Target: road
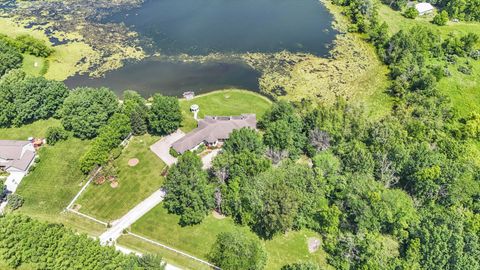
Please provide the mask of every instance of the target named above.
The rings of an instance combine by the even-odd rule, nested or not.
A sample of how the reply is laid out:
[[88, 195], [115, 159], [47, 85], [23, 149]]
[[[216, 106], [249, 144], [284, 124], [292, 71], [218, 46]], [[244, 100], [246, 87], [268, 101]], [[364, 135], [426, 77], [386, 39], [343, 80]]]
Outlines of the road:
[[130, 226], [158, 204], [164, 200], [165, 192], [161, 189], [154, 193], [146, 199], [137, 205], [121, 218], [117, 220], [112, 223], [112, 227], [102, 234], [99, 239], [102, 245], [106, 245], [113, 244], [122, 234], [124, 230], [130, 227]]

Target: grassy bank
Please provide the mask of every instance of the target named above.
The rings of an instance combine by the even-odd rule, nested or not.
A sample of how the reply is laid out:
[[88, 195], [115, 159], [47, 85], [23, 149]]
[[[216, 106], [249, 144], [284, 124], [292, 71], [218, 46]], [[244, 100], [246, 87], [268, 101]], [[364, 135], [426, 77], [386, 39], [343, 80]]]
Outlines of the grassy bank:
[[[169, 246], [183, 251], [202, 259], [207, 259], [207, 255], [216, 239], [218, 233], [232, 231], [238, 228], [249, 234], [253, 233], [246, 227], [240, 227], [233, 222], [230, 218], [219, 219], [210, 214], [201, 224], [192, 226], [182, 227], [178, 224], [179, 220], [178, 216], [167, 213], [162, 204], [160, 204], [144, 216], [132, 226], [131, 231]], [[305, 261], [314, 261], [324, 268], [330, 269], [326, 262], [326, 255], [324, 251], [320, 249], [312, 253], [309, 252], [307, 242], [310, 237], [322, 238], [317, 234], [307, 230], [289, 232], [284, 235], [275, 236], [272, 240], [263, 241], [268, 254], [268, 260], [266, 269], [280, 269], [283, 265], [301, 260]], [[167, 261], [171, 260], [185, 267], [183, 260], [179, 261], [179, 258], [173, 257], [167, 252], [162, 251], [145, 244], [138, 243], [138, 240], [134, 240], [124, 237], [124, 241], [132, 247], [137, 245], [153, 252], [161, 252]]]
[[[89, 58], [94, 58], [98, 57], [97, 55], [91, 47], [85, 43], [78, 41], [60, 45], [54, 47], [55, 51], [52, 55], [47, 58], [49, 65], [48, 69], [45, 75], [46, 79], [63, 80], [77, 72], [82, 72], [88, 70], [88, 64], [80, 63], [80, 60], [86, 57]], [[0, 20], [0, 33], [11, 37], [15, 37], [19, 35], [26, 34], [30, 35], [38, 39], [43, 40], [48, 44], [51, 44], [49, 38], [43, 31], [32, 28], [27, 28], [23, 25], [15, 21], [11, 18], [6, 18], [2, 17]], [[41, 68], [41, 64], [37, 69], [33, 65], [33, 56], [27, 56], [24, 62], [24, 68], [27, 73], [33, 75], [39, 75]]]
[[[80, 212], [91, 215], [99, 219], [106, 221], [111, 221], [119, 218], [125, 214], [136, 205], [160, 188], [163, 183], [163, 178], [161, 175], [166, 165], [148, 148], [153, 144], [160, 139], [158, 137], [147, 135], [132, 138], [129, 144], [119, 158], [113, 162], [118, 171], [118, 187], [112, 188], [108, 182], [101, 185], [91, 184], [75, 204], [81, 205]], [[132, 167], [128, 165], [128, 161], [136, 157], [139, 161], [138, 165]]]
[[189, 101], [182, 99], [180, 102], [181, 107], [184, 118], [182, 130], [187, 132], [193, 129], [197, 126], [192, 114], [190, 111], [190, 107], [192, 104], [196, 104], [200, 106], [199, 118], [202, 118], [206, 115], [211, 115], [226, 116], [239, 115], [243, 113], [254, 113], [257, 115], [257, 119], [260, 118], [271, 105], [271, 101], [264, 97], [254, 92], [242, 90], [221, 90], [202, 95], [200, 95]]

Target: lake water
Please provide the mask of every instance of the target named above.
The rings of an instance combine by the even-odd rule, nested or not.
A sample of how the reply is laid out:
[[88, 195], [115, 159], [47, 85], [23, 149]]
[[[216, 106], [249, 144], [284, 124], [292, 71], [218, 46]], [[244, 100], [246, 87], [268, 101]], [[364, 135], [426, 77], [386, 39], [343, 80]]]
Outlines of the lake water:
[[181, 96], [183, 92], [194, 90], [196, 94], [204, 93], [219, 89], [236, 88], [241, 88], [254, 91], [258, 91], [258, 81], [259, 73], [243, 63], [233, 63], [215, 62], [199, 63], [191, 62], [187, 63], [181, 62], [164, 61], [159, 59], [152, 58], [136, 63], [128, 64], [121, 68], [107, 73], [103, 78], [91, 78], [86, 75], [79, 75], [69, 78], [64, 82], [70, 87], [86, 86], [97, 87], [106, 86], [112, 89], [119, 95], [125, 90], [136, 90], [145, 97], [149, 97], [155, 93], [161, 93], [165, 95], [177, 96]]
[[[103, 21], [124, 23], [140, 34], [140, 39], [146, 43], [150, 52], [155, 51], [161, 55], [174, 56], [181, 54], [196, 55], [206, 55], [212, 53], [223, 53], [221, 54], [256, 52], [271, 53], [286, 50], [293, 52], [304, 52], [322, 56], [328, 53], [328, 48], [337, 33], [331, 28], [332, 16], [318, 0], [147, 0], [142, 6], [109, 16]], [[92, 79], [85, 76], [76, 76], [67, 80], [67, 84], [72, 86], [77, 85], [107, 86], [119, 92], [127, 88], [134, 89], [147, 96], [154, 92], [178, 96], [185, 90], [193, 90], [197, 92], [203, 92], [225, 87], [232, 87], [258, 90], [258, 73], [241, 63], [221, 63], [217, 62], [200, 64], [196, 63], [187, 64], [149, 59], [138, 63], [127, 64], [124, 68], [107, 73], [104, 78]]]

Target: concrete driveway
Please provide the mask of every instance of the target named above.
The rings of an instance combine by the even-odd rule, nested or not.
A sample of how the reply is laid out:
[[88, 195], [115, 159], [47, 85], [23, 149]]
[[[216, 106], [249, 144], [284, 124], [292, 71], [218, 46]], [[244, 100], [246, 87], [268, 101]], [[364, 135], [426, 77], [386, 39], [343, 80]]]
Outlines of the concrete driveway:
[[177, 160], [175, 157], [171, 156], [169, 152], [172, 145], [175, 142], [186, 135], [179, 128], [177, 131], [163, 138], [151, 146], [150, 149], [161, 159], [169, 166], [173, 165]]
[[7, 178], [5, 182], [5, 186], [6, 185], [8, 190], [12, 193], [16, 193], [15, 192], [18, 187], [18, 186], [26, 174], [27, 173], [21, 172], [12, 172]]
[[164, 199], [165, 193], [161, 188], [132, 209], [124, 216], [118, 220], [114, 221], [111, 228], [110, 228], [99, 237], [100, 241], [102, 245], [107, 245], [111, 244], [121, 236], [124, 230], [131, 226], [135, 222], [157, 205]]

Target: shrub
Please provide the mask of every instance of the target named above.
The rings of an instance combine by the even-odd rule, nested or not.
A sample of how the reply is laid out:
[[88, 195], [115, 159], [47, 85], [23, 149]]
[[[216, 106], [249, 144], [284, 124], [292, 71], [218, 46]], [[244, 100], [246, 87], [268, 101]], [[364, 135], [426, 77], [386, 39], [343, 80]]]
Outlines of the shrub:
[[62, 127], [51, 127], [47, 129], [46, 140], [47, 138], [47, 143], [51, 145], [55, 145], [57, 142], [66, 140], [68, 137], [68, 132]]
[[7, 207], [13, 211], [18, 209], [23, 205], [24, 201], [23, 197], [17, 194], [9, 194], [7, 198], [8, 202]]
[[180, 155], [177, 151], [172, 148], [171, 147], [169, 151], [170, 155], [172, 155], [174, 157], [179, 157]]
[[442, 11], [433, 18], [432, 23], [437, 24], [435, 25], [443, 26], [447, 23], [449, 19], [448, 14], [446, 11]]
[[254, 236], [248, 236], [240, 231], [234, 231], [232, 232], [224, 232], [219, 234], [216, 241], [212, 247], [209, 256], [211, 261], [220, 268], [227, 269], [257, 269], [259, 270], [264, 269], [267, 259], [267, 254], [262, 244], [258, 238]]
[[462, 73], [467, 75], [471, 75], [472, 73], [472, 66], [467, 64], [468, 65], [463, 65], [458, 67], [458, 71]]
[[404, 13], [403, 12], [404, 17], [412, 19], [413, 19], [420, 15], [419, 14], [418, 10], [414, 7], [410, 7], [406, 9]]

